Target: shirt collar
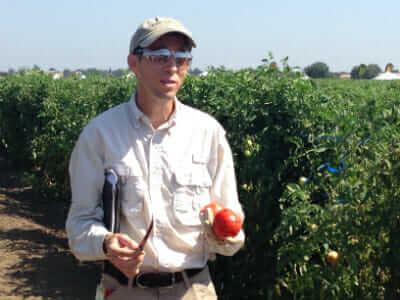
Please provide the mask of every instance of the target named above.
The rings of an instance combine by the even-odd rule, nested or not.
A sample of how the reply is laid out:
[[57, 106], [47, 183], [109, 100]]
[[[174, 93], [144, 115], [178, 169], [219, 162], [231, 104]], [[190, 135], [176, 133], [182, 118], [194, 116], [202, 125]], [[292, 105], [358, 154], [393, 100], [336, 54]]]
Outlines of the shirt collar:
[[[149, 122], [149, 120], [147, 116], [138, 108], [136, 101], [136, 97], [137, 93], [135, 92], [132, 96], [129, 102], [129, 104], [132, 116], [133, 126], [137, 129], [140, 125], [140, 121]], [[175, 125], [179, 116], [181, 115], [182, 111], [182, 104], [175, 96], [175, 107], [174, 111], [166, 123], [165, 123], [159, 128], [168, 128], [168, 130]]]
[[138, 128], [139, 126], [139, 121], [143, 118], [145, 117], [144, 113], [139, 109], [136, 103], [136, 91], [132, 96], [130, 100], [129, 105], [130, 106], [133, 119], [133, 124], [135, 128]]

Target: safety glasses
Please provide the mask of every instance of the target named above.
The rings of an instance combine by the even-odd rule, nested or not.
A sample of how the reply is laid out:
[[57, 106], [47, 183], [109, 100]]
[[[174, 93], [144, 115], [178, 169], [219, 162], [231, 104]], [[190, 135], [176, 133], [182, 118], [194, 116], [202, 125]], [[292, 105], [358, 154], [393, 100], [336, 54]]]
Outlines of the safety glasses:
[[143, 56], [151, 62], [162, 66], [166, 64], [169, 60], [171, 56], [173, 56], [177, 67], [185, 67], [189, 66], [192, 59], [192, 54], [188, 51], [175, 51], [167, 49], [152, 50], [145, 48], [140, 48], [135, 51], [135, 54]]

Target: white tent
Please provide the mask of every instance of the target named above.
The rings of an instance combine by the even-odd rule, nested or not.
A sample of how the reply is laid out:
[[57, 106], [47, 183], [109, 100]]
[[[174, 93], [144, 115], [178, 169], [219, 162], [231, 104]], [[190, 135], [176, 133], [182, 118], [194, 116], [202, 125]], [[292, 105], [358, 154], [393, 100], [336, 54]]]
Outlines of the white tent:
[[306, 80], [310, 79], [310, 78], [305, 72], [301, 78], [302, 79]]
[[54, 73], [52, 76], [53, 79], [55, 80], [59, 79], [63, 77], [62, 73]]
[[130, 72], [123, 77], [127, 78], [131, 78], [135, 77], [135, 74], [131, 72]]
[[388, 72], [381, 73], [373, 79], [376, 80], [400, 80], [400, 75], [399, 73], [395, 73], [387, 71]]

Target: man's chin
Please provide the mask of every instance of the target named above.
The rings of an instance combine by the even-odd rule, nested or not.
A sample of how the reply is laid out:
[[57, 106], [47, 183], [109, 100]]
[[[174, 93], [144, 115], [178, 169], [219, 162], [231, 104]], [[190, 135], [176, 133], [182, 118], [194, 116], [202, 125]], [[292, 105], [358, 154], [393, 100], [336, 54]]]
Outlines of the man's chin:
[[160, 94], [158, 98], [163, 101], [170, 101], [175, 99], [176, 95], [176, 93], [174, 92], [170, 92], [172, 93], [168, 93]]

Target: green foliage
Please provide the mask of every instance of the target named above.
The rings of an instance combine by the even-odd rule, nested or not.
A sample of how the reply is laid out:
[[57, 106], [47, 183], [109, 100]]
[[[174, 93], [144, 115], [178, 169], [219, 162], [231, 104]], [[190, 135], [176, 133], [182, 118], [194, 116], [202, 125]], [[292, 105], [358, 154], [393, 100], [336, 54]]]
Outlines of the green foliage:
[[[337, 95], [329, 98], [329, 102], [319, 101], [314, 102], [315, 119], [321, 118], [335, 122], [323, 122], [318, 129], [314, 127], [307, 134], [312, 146], [310, 150], [299, 153], [299, 157], [307, 159], [309, 165], [313, 165], [314, 172], [302, 175], [311, 179], [305, 184], [291, 183], [286, 186], [286, 191], [280, 199], [282, 212], [282, 220], [274, 235], [275, 243], [280, 245], [278, 253], [278, 271], [286, 274], [280, 278], [280, 287], [287, 287], [296, 299], [398, 299], [398, 259], [392, 260], [397, 248], [393, 248], [398, 232], [399, 198], [398, 185], [399, 159], [397, 154], [400, 145], [398, 125], [400, 109], [398, 95], [400, 86], [391, 84], [385, 89], [378, 85], [361, 85], [356, 93], [345, 86], [335, 86]], [[325, 256], [329, 250], [337, 250], [341, 257], [337, 266], [326, 264]], [[331, 172], [321, 167], [325, 162], [341, 172]], [[324, 94], [328, 91], [322, 88], [320, 92]], [[322, 95], [316, 99], [323, 100]]]
[[[283, 71], [278, 70], [265, 59], [264, 65], [253, 70], [231, 71], [222, 68], [208, 70], [208, 76], [189, 76], [178, 96], [183, 102], [207, 112], [216, 117], [224, 126], [234, 155], [239, 193], [246, 215], [244, 226], [246, 237], [245, 248], [233, 257], [220, 257], [210, 265], [220, 299], [398, 299], [400, 286], [400, 256], [398, 251], [400, 244], [399, 208], [400, 148], [400, 82], [326, 80], [304, 80], [283, 61]], [[70, 195], [67, 170], [68, 160], [74, 144], [84, 125], [98, 113], [129, 99], [135, 88], [135, 79], [104, 78], [95, 76], [82, 80], [75, 77], [56, 80], [39, 73], [8, 77], [0, 80], [0, 144], [8, 158], [23, 167], [37, 170], [33, 187], [41, 196], [60, 201], [67, 201]], [[336, 265], [328, 264], [325, 258], [330, 249], [337, 251], [341, 257]]]
[[68, 200], [70, 196], [67, 168], [69, 161], [69, 156], [82, 128], [93, 118], [98, 114], [115, 105], [129, 99], [135, 88], [135, 81], [128, 79], [107, 78], [98, 76], [89, 77], [84, 80], [75, 77], [59, 80], [52, 80], [50, 75], [45, 75], [41, 73], [33, 73], [22, 76], [9, 76], [5, 79], [0, 81], [0, 122], [1, 143], [4, 154], [8, 160], [13, 161], [15, 166], [30, 170], [35, 170], [39, 176], [34, 183], [34, 191], [44, 197], [61, 200]]
[[52, 82], [51, 77], [47, 76], [40, 72], [36, 72], [29, 75], [23, 76], [9, 76], [0, 81], [0, 123], [1, 143], [7, 158], [11, 160], [18, 166], [28, 168], [33, 166], [33, 162], [36, 154], [33, 149], [32, 141], [42, 128], [45, 121], [39, 116], [44, 110], [43, 105], [43, 101], [48, 95], [49, 87]]

